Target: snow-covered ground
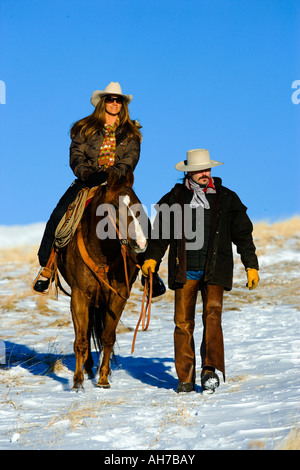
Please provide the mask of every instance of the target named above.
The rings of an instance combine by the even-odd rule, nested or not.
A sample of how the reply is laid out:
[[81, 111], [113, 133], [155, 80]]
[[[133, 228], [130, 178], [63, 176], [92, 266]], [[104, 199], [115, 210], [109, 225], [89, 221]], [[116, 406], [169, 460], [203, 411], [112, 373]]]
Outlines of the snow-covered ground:
[[[173, 354], [173, 295], [171, 291], [153, 302], [149, 331], [138, 333], [134, 353], [131, 355], [131, 344], [140, 309], [142, 294], [139, 281], [135, 284], [131, 298], [123, 315], [115, 349], [117, 363], [112, 362], [111, 389], [100, 389], [95, 387], [97, 379], [85, 382], [85, 394], [71, 391], [75, 361], [73, 350], [74, 333], [69, 311], [69, 299], [61, 293], [57, 299], [34, 295], [30, 289], [31, 282], [37, 271], [36, 250], [32, 246], [40, 240], [43, 223], [26, 227], [0, 227], [0, 325], [0, 449], [5, 450], [43, 449], [124, 450], [174, 450], [189, 451], [204, 450], [274, 449], [282, 445], [292, 430], [299, 429], [300, 351], [299, 276], [299, 259], [300, 233], [285, 236], [269, 231], [268, 237], [258, 236], [256, 241], [260, 263], [260, 284], [256, 290], [250, 292], [245, 288], [246, 279], [244, 271], [237, 257], [233, 292], [225, 294], [223, 321], [226, 358], [226, 380], [213, 395], [203, 395], [200, 384], [200, 363], [198, 359], [196, 391], [189, 394], [179, 394], [175, 392], [177, 384]], [[201, 318], [201, 303], [199, 303], [195, 339], [199, 351], [202, 331]]]

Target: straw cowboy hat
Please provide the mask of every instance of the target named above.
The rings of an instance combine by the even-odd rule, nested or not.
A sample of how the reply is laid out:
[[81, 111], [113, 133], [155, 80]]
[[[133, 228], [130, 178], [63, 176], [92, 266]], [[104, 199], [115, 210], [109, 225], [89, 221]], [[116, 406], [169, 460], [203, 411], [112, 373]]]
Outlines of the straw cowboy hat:
[[187, 160], [182, 161], [176, 164], [175, 167], [178, 171], [195, 171], [202, 170], [218, 166], [223, 164], [223, 162], [219, 162], [217, 161], [211, 160], [209, 155], [209, 151], [205, 149], [195, 149], [187, 151]]
[[121, 96], [128, 102], [128, 105], [130, 103], [133, 97], [132, 95], [126, 95], [122, 94], [121, 85], [117, 82], [111, 82], [103, 91], [99, 90], [95, 90], [92, 94], [90, 101], [93, 106], [96, 107], [101, 98], [106, 95]]

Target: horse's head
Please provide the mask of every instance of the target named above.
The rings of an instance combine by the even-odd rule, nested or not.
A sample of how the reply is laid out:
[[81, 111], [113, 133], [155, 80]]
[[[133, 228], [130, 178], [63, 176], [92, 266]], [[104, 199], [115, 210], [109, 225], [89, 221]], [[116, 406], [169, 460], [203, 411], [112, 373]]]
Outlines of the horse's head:
[[[145, 211], [140, 201], [132, 188], [134, 179], [132, 171], [127, 172], [126, 178], [122, 179], [117, 178], [113, 170], [109, 173], [106, 188], [102, 202], [98, 207], [98, 215], [104, 215], [104, 211], [107, 214], [106, 235], [109, 238], [116, 238], [117, 235], [121, 243], [128, 243], [131, 250], [135, 253], [143, 253], [147, 247], [147, 238], [149, 226], [149, 220]], [[108, 225], [111, 230], [107, 230]], [[104, 221], [101, 226], [104, 227]], [[97, 231], [99, 239], [100, 235]]]

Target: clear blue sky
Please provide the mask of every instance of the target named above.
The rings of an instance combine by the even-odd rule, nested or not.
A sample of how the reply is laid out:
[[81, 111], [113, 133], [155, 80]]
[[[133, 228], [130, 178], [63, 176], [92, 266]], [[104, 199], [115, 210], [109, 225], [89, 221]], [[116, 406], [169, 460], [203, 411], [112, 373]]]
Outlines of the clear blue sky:
[[0, 104], [0, 111], [1, 225], [23, 224], [46, 221], [58, 200], [74, 179], [69, 163], [70, 125], [93, 111], [89, 96], [96, 89], [104, 89], [110, 81], [119, 81], [124, 92], [134, 97], [130, 106], [131, 116], [143, 124], [143, 140], [140, 161], [135, 172], [135, 191], [149, 210], [182, 176], [174, 167], [177, 162], [186, 158], [186, 151], [195, 148], [209, 148], [212, 158], [226, 163], [212, 173], [222, 178], [223, 184], [238, 193], [253, 220], [280, 220], [300, 213], [299, 196], [300, 104], [292, 103], [292, 83], [300, 78], [300, 0], [109, 0], [0, 0], [0, 79], [5, 85], [5, 104]]

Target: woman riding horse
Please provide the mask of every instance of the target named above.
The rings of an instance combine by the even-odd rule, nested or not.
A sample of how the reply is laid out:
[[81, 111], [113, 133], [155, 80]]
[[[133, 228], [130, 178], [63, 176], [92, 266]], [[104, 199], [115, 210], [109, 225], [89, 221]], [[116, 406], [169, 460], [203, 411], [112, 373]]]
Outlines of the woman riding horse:
[[70, 165], [77, 179], [72, 184], [61, 198], [47, 223], [38, 253], [39, 262], [41, 267], [38, 278], [33, 287], [34, 291], [38, 293], [44, 293], [48, 288], [53, 274], [51, 266], [47, 266], [53, 247], [56, 229], [60, 221], [66, 212], [68, 207], [75, 199], [80, 190], [86, 187], [93, 187], [105, 183], [110, 173], [114, 172], [119, 179], [125, 178], [128, 170], [134, 170], [139, 159], [141, 139], [140, 124], [136, 121], [132, 121], [129, 114], [128, 105], [132, 101], [132, 96], [123, 94], [119, 83], [112, 82], [102, 91], [98, 90], [94, 91], [91, 97], [91, 102], [95, 109], [93, 113], [75, 123], [71, 129]]
[[[78, 390], [83, 389], [84, 372], [93, 377], [93, 361], [91, 351], [91, 336], [93, 336], [97, 348], [102, 354], [99, 380], [96, 386], [109, 389], [110, 360], [116, 336], [116, 329], [130, 293], [131, 288], [143, 259], [143, 254], [147, 247], [148, 219], [137, 216], [132, 208], [138, 208], [139, 215], [143, 209], [140, 202], [132, 188], [133, 180], [132, 170], [128, 170], [126, 177], [122, 182], [112, 171], [108, 177], [108, 184], [101, 188], [97, 188], [94, 197], [84, 213], [75, 235], [65, 249], [59, 251], [58, 258], [58, 269], [71, 289], [71, 311], [75, 334], [74, 349], [76, 360], [76, 366], [73, 389]], [[100, 230], [101, 222], [104, 228], [111, 224], [110, 230]]]

